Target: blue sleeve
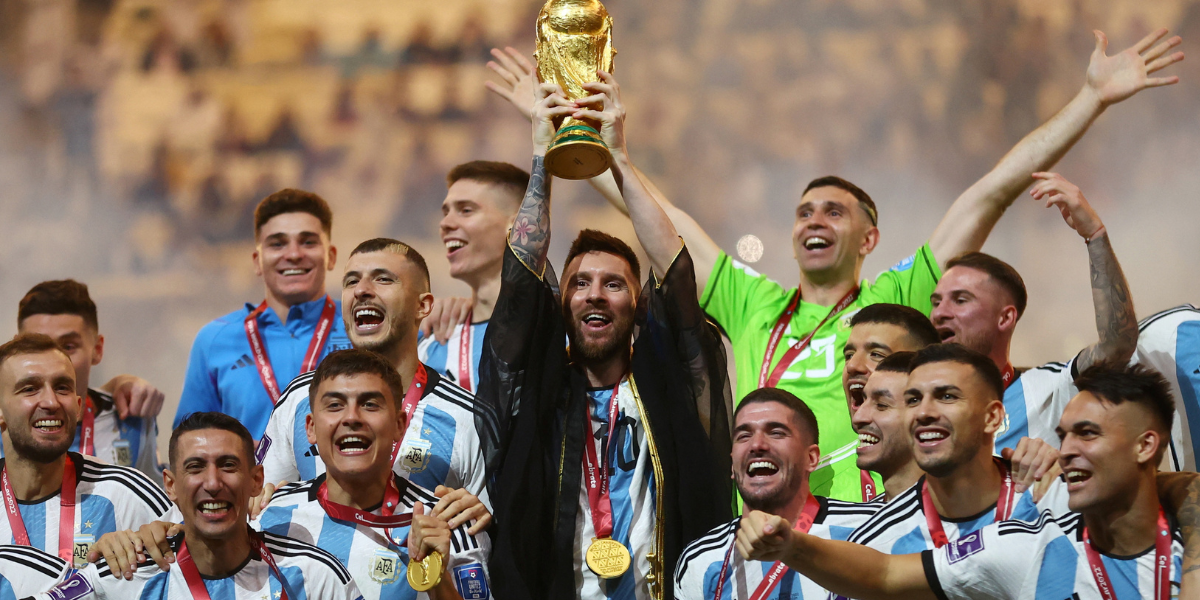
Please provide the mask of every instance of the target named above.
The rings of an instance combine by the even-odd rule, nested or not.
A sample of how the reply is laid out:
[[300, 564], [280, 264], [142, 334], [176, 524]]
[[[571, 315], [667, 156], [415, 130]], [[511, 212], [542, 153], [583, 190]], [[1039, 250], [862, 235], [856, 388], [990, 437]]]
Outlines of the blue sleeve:
[[216, 380], [216, 374], [209, 366], [208, 354], [217, 324], [211, 323], [200, 330], [193, 344], [189, 359], [184, 385], [173, 424], [173, 428], [178, 426], [184, 417], [195, 412], [220, 411], [222, 406]]

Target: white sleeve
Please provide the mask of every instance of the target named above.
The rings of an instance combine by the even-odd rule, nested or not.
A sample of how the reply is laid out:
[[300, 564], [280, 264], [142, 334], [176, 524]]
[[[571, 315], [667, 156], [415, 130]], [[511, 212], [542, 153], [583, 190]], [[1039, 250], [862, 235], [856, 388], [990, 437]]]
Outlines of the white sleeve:
[[461, 457], [456, 458], [463, 463], [461, 474], [463, 486], [468, 492], [477, 496], [488, 511], [492, 513], [492, 506], [490, 502], [490, 497], [486, 488], [486, 465], [482, 450], [477, 433], [471, 430], [471, 435], [467, 436], [470, 440]]
[[[486, 567], [489, 541], [485, 532], [473, 537], [475, 542], [474, 547], [460, 552], [452, 552], [445, 570], [451, 578], [463, 600], [488, 600], [492, 598], [490, 587], [490, 578]], [[458, 531], [451, 534], [457, 537]], [[459, 529], [465, 532], [465, 526]]]
[[61, 600], [65, 599], [78, 600], [101, 599], [106, 598], [101, 588], [99, 575], [97, 569], [97, 564], [91, 563], [84, 568], [73, 572], [59, 583], [44, 592], [32, 596], [36, 600]]
[[1062, 367], [1055, 365], [1045, 365], [1022, 374], [1021, 379], [1030, 378], [1025, 381], [1026, 404], [1029, 411], [1028, 420], [1028, 437], [1042, 439], [1057, 449], [1060, 444], [1055, 430], [1058, 425], [1065, 407], [1078, 392], [1074, 385], [1073, 371], [1076, 363], [1077, 356]]
[[264, 479], [266, 483], [276, 484], [282, 481], [294, 482], [299, 480], [300, 476], [293, 448], [293, 427], [284, 416], [293, 409], [290, 398], [285, 397], [277, 408], [272, 412], [258, 450], [259, 463], [264, 467]]
[[[978, 598], [1020, 598], [1027, 578], [1037, 571], [1036, 566], [1043, 552], [1039, 544], [1040, 533], [1022, 532], [999, 535], [999, 527], [1004, 524], [1014, 525], [1019, 522], [994, 523], [935, 550], [927, 550], [922, 553], [922, 562], [929, 586], [937, 597], [947, 600], [972, 600]], [[1048, 529], [1055, 535], [1059, 535], [1057, 527], [1051, 525]]]
[[[673, 577], [674, 585], [674, 599], [679, 600], [705, 600], [703, 585], [704, 571], [699, 564], [692, 564], [692, 568], [685, 570], [681, 568], [682, 562], [681, 560]], [[694, 557], [693, 562], [697, 561]]]

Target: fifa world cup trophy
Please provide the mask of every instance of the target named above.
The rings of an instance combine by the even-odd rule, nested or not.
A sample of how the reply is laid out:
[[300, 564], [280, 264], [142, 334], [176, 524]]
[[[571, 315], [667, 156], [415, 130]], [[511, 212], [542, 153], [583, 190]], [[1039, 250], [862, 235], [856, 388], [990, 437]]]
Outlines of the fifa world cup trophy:
[[[570, 100], [577, 100], [592, 95], [581, 86], [598, 80], [597, 69], [612, 72], [614, 51], [611, 40], [612, 20], [600, 0], [548, 0], [541, 10], [537, 22], [537, 45], [536, 54], [538, 75], [541, 82], [558, 84]], [[575, 180], [596, 177], [610, 168], [612, 158], [599, 133], [600, 124], [592, 120], [566, 117], [556, 123], [557, 133], [546, 153], [546, 166], [549, 173], [560, 178]]]

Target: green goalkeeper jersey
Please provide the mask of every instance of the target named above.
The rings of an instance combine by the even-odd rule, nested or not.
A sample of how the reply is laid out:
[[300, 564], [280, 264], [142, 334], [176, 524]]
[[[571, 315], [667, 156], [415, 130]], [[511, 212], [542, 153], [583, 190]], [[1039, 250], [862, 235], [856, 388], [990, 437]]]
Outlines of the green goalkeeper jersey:
[[[805, 401], [818, 419], [822, 465], [813, 473], [810, 483], [812, 494], [852, 501], [862, 501], [860, 474], [855, 464], [857, 437], [853, 430], [841, 379], [844, 366], [843, 350], [850, 332], [850, 319], [863, 307], [878, 303], [903, 304], [929, 315], [931, 308], [930, 297], [942, 273], [927, 243], [918, 252], [877, 277], [874, 283], [863, 281], [857, 299], [844, 310], [827, 321], [813, 337], [809, 345], [789, 366], [776, 387], [790, 391]], [[771, 332], [796, 292], [758, 273], [721, 252], [701, 297], [701, 306], [725, 331], [731, 340], [737, 373], [736, 398], [740, 399], [758, 387], [759, 376]], [[787, 350], [808, 335], [829, 313], [831, 308], [801, 301], [774, 354], [770, 368], [774, 369]]]

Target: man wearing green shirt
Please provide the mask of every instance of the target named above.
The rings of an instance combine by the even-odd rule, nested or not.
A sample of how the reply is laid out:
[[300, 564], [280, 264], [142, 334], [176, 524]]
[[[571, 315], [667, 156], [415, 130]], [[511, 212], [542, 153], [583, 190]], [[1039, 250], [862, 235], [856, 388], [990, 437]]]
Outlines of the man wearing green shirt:
[[[964, 253], [979, 250], [1006, 208], [1033, 182], [1032, 173], [1047, 170], [1063, 156], [1106, 108], [1146, 88], [1174, 84], [1179, 78], [1148, 76], [1182, 58], [1181, 53], [1167, 53], [1182, 40], [1175, 36], [1158, 44], [1168, 33], [1162, 28], [1119, 54], [1106, 56], [1107, 39], [1099, 31], [1084, 83], [1076, 97], [1048, 121], [1024, 138], [989, 172], [956, 199], [923, 247], [872, 282], [861, 279], [862, 264], [881, 239], [875, 204], [865, 192], [843, 179], [825, 176], [807, 185], [797, 207], [792, 235], [793, 249], [799, 268], [799, 288], [788, 288], [759, 274], [727, 255], [689, 215], [673, 205], [641, 174], [637, 173], [666, 211], [693, 257], [702, 307], [730, 335], [736, 366], [737, 399], [766, 384], [784, 388], [802, 398], [816, 414], [820, 428], [822, 460], [810, 480], [812, 493], [845, 500], [861, 500], [860, 476], [854, 462], [856, 440], [841, 383], [843, 365], [842, 350], [850, 331], [849, 319], [862, 307], [879, 302], [903, 304], [929, 314], [931, 295], [947, 261]], [[532, 106], [532, 66], [511, 50], [508, 55], [494, 51], [498, 62], [488, 63], [507, 83], [488, 86], [522, 110]], [[621, 195], [611, 175], [605, 174], [590, 181], [611, 202], [624, 211]], [[794, 357], [788, 350], [811, 338]], [[779, 336], [771, 335], [781, 322]]]

